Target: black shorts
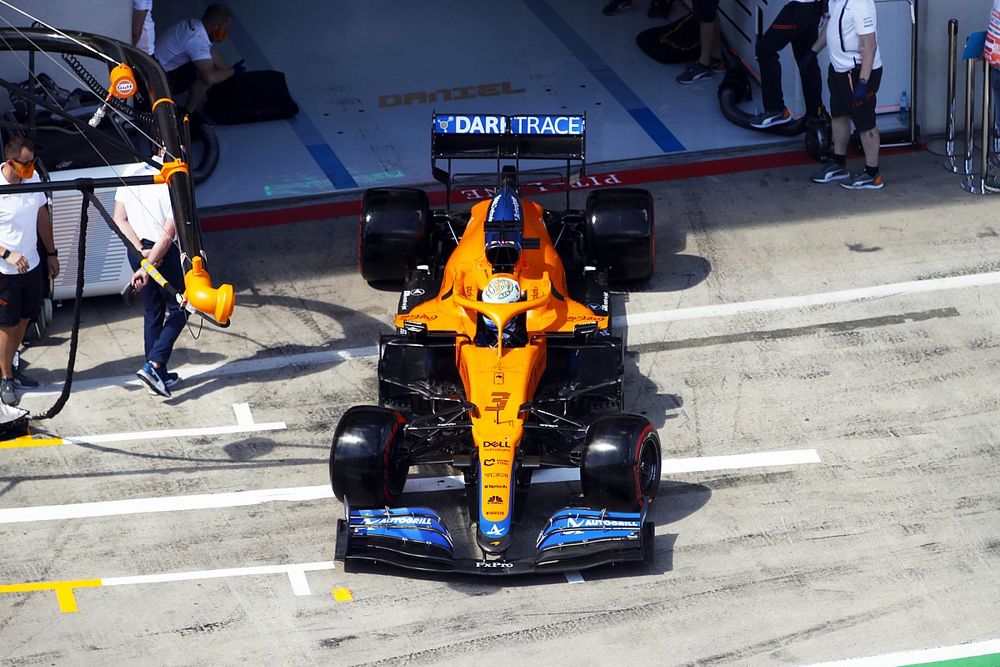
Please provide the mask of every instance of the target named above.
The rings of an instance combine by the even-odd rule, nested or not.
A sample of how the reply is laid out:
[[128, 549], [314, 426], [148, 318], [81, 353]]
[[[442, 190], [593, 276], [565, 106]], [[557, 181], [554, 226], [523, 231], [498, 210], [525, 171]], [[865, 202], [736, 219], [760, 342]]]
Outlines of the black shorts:
[[718, 10], [719, 0], [692, 0], [692, 12], [696, 20], [700, 23], [707, 23], [714, 22]]
[[868, 131], [876, 127], [875, 111], [876, 105], [876, 94], [879, 88], [882, 74], [882, 68], [872, 70], [868, 85], [868, 91], [864, 99], [859, 103], [854, 102], [854, 85], [860, 74], [860, 65], [848, 72], [838, 73], [830, 66], [828, 74], [828, 82], [830, 94], [830, 115], [835, 118], [849, 115], [859, 133]]
[[39, 314], [41, 307], [43, 291], [43, 272], [40, 265], [27, 273], [10, 275], [6, 274], [0, 274], [0, 327], [11, 327], [16, 325], [23, 319], [31, 320]]

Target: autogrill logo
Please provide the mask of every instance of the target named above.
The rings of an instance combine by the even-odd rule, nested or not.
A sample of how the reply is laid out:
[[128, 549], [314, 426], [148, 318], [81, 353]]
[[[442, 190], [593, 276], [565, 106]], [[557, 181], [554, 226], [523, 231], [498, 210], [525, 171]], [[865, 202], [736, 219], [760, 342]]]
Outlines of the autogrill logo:
[[567, 517], [567, 523], [570, 528], [590, 527], [607, 528], [625, 528], [636, 529], [640, 527], [639, 521], [599, 519], [575, 519], [572, 517]]
[[448, 101], [520, 94], [526, 92], [526, 88], [515, 88], [510, 81], [488, 83], [437, 89], [432, 91], [419, 91], [399, 93], [392, 93], [381, 95], [378, 100], [378, 108], [387, 108], [434, 103], [439, 101]]
[[399, 516], [397, 517], [364, 518], [364, 524], [372, 526], [393, 526], [398, 525], [409, 526], [413, 525], [420, 526], [428, 526], [432, 525], [432, 519], [425, 517]]

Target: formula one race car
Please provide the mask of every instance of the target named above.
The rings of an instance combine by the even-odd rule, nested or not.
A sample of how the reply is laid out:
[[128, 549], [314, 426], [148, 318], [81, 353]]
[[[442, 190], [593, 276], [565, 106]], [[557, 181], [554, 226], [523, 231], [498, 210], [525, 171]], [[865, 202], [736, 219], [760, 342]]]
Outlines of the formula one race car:
[[[583, 211], [568, 207], [572, 165], [584, 168], [585, 116], [433, 115], [432, 168], [451, 201], [453, 159], [489, 159], [497, 163], [494, 194], [463, 215], [449, 210], [431, 210], [424, 190], [379, 187], [365, 192], [360, 224], [360, 272], [370, 284], [401, 286], [395, 334], [380, 338], [378, 406], [353, 406], [342, 415], [332, 442], [330, 469], [333, 492], [345, 504], [346, 518], [338, 522], [336, 557], [348, 563], [360, 559], [422, 570], [500, 575], [580, 569], [610, 563], [652, 560], [653, 525], [645, 516], [660, 484], [661, 456], [658, 433], [645, 417], [623, 412], [623, 340], [613, 335], [608, 281], [630, 283], [650, 279], [655, 263], [653, 204], [647, 190], [624, 188], [592, 191]], [[470, 522], [475, 523], [481, 558], [455, 556], [451, 535], [438, 514], [427, 507], [397, 507], [411, 465], [447, 463], [464, 474]], [[549, 468], [578, 468], [583, 491], [580, 506], [558, 510], [539, 534], [533, 559], [508, 560], [513, 521], [521, 516], [534, 471]], [[566, 211], [553, 211], [520, 196], [519, 163], [527, 159], [565, 161]], [[448, 170], [437, 167], [446, 158]]]

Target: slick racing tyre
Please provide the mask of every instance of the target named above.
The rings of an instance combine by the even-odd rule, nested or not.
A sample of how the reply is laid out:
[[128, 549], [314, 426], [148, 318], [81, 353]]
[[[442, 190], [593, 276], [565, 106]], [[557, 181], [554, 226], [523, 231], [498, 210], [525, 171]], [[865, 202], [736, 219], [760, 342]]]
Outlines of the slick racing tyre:
[[220, 147], [219, 140], [213, 126], [198, 114], [192, 114], [190, 118], [191, 150], [191, 178], [196, 185], [205, 182], [214, 171], [218, 164], [220, 156]]
[[653, 199], [647, 190], [633, 188], [617, 188], [593, 191], [587, 198], [585, 235], [587, 260], [600, 268], [607, 268], [611, 282], [639, 282], [648, 280], [653, 274], [655, 266], [655, 233]]
[[647, 500], [651, 503], [658, 492], [662, 467], [660, 444], [658, 434], [648, 420], [638, 415], [621, 413], [598, 418], [588, 428], [582, 460], [581, 479], [583, 494], [593, 508], [632, 512], [639, 511]]
[[405, 420], [397, 411], [375, 406], [354, 406], [342, 416], [333, 438], [330, 460], [330, 474], [333, 491], [337, 499], [353, 508], [380, 508], [393, 505], [401, 494], [406, 480], [409, 464], [401, 450]]
[[359, 233], [359, 269], [362, 276], [370, 284], [390, 286], [400, 286], [409, 269], [416, 267], [427, 254], [428, 234], [431, 218], [427, 194], [423, 190], [406, 188], [375, 188], [365, 191]]

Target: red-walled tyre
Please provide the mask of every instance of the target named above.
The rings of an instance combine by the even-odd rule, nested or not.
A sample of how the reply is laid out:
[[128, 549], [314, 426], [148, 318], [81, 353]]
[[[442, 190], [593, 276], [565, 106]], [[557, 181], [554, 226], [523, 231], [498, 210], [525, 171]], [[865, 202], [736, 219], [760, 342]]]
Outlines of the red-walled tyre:
[[344, 413], [334, 434], [330, 458], [330, 476], [334, 495], [342, 502], [346, 501], [352, 508], [380, 508], [394, 505], [405, 486], [409, 464], [401, 448], [405, 419], [398, 411], [375, 406], [354, 406]]
[[652, 502], [658, 492], [662, 467], [660, 441], [656, 430], [646, 418], [636, 415], [621, 413], [598, 418], [590, 425], [586, 436], [581, 469], [581, 480], [584, 496], [593, 508], [615, 511], [635, 512], [640, 510], [646, 501]]

